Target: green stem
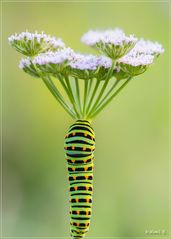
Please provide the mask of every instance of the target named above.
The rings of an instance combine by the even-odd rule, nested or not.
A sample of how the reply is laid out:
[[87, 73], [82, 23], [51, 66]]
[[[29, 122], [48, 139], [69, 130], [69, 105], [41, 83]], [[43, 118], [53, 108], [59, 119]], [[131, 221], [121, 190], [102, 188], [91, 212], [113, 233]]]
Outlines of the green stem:
[[62, 76], [58, 75], [58, 78], [66, 93], [71, 103], [72, 103], [72, 97], [68, 88], [67, 89], [67, 85], [66, 85]]
[[68, 87], [69, 93], [70, 91], [71, 99], [72, 103], [76, 114], [79, 119], [81, 115], [79, 113], [77, 108], [78, 106], [76, 104], [75, 98], [74, 97], [72, 88], [68, 77], [67, 75], [65, 78], [66, 83]]
[[84, 119], [85, 115], [86, 107], [87, 99], [88, 87], [89, 81], [90, 80], [86, 79], [84, 81], [84, 95], [83, 108], [82, 116]]
[[112, 92], [119, 82], [119, 80], [116, 80], [113, 85], [110, 89], [106, 94], [104, 97], [99, 103], [96, 108], [97, 110], [99, 108], [108, 97], [110, 94]]
[[104, 83], [102, 88], [96, 100], [89, 113], [88, 112], [88, 117], [95, 111], [97, 106], [99, 102], [99, 101], [103, 95], [109, 82], [109, 81], [111, 78], [113, 71], [113, 70], [115, 66], [115, 62], [113, 62], [111, 67], [106, 77], [106, 79], [104, 79]]
[[[58, 98], [59, 96], [61, 100], [67, 105], [66, 101], [64, 99], [61, 94], [57, 89], [57, 88], [49, 76], [47, 76], [49, 82], [54, 91], [58, 96]], [[70, 106], [69, 108], [71, 108]]]
[[88, 96], [89, 98], [91, 90], [93, 82], [93, 79], [89, 79], [88, 93], [87, 97]]
[[100, 80], [98, 79], [96, 79], [96, 83], [92, 94], [87, 107], [86, 112], [88, 115], [89, 111], [89, 110], [93, 101], [98, 88], [100, 83]]
[[101, 105], [99, 109], [96, 110], [93, 114], [89, 116], [91, 120], [93, 118], [97, 115], [97, 114], [101, 112], [103, 108], [107, 106], [118, 93], [129, 83], [132, 78], [133, 77], [129, 77], [119, 88], [103, 105]]
[[82, 111], [81, 105], [80, 94], [80, 90], [78, 78], [74, 78], [75, 82], [76, 92], [76, 98], [79, 111], [80, 115]]
[[55, 98], [61, 105], [65, 110], [68, 114], [69, 113], [72, 118], [75, 119], [76, 117], [73, 111], [72, 110], [67, 104], [60, 93], [59, 92], [56, 87], [54, 89], [54, 84], [52, 84], [52, 82], [50, 78], [42, 77], [42, 79], [45, 84]]
[[57, 76], [59, 80], [65, 91], [66, 92], [69, 99], [70, 101], [69, 93], [68, 89], [62, 77], [62, 76], [59, 75]]
[[[77, 118], [80, 118], [80, 115], [77, 109], [75, 100], [73, 94], [72, 90], [68, 77], [63, 78], [65, 79], [65, 82], [64, 81], [62, 77], [60, 76], [58, 76], [61, 83], [65, 91], [68, 96], [69, 99], [73, 106], [75, 112], [77, 116]], [[65, 83], [66, 82], [66, 85]]]
[[50, 93], [54, 93], [55, 96], [59, 98], [58, 99], [64, 103], [66, 106], [67, 104], [60, 93], [57, 89], [55, 85], [49, 76], [43, 78], [44, 82], [48, 88], [52, 91], [54, 91]]

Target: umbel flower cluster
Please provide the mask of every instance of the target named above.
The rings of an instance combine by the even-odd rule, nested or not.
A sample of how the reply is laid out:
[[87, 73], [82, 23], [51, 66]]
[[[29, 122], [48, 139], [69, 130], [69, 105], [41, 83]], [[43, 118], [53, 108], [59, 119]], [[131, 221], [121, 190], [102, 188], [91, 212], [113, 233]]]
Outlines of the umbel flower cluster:
[[[27, 57], [20, 60], [19, 68], [34, 77], [41, 78], [56, 99], [71, 116], [75, 119], [84, 119], [91, 120], [118, 94], [131, 79], [143, 73], [152, 65], [155, 60], [164, 50], [161, 44], [147, 40], [142, 39], [138, 39], [133, 35], [128, 36], [120, 29], [110, 29], [105, 31], [93, 30], [89, 31], [82, 36], [81, 41], [87, 45], [92, 47], [98, 51], [98, 55], [83, 54], [75, 51], [65, 45], [61, 38], [52, 37], [43, 33], [36, 33], [23, 32], [20, 34], [16, 34], [9, 37], [9, 43], [19, 52]], [[62, 85], [63, 90], [60, 89]]]

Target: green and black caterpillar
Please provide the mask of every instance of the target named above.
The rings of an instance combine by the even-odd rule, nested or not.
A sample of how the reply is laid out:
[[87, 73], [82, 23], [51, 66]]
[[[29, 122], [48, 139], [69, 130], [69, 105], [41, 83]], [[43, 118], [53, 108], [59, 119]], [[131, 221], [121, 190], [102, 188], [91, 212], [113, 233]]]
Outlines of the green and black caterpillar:
[[64, 146], [66, 154], [65, 154], [68, 165], [69, 180], [70, 202], [70, 222], [71, 234], [72, 238], [81, 238], [85, 236], [86, 232], [88, 232], [89, 228], [92, 211], [92, 205], [93, 183], [93, 165], [95, 145], [95, 138], [94, 131], [87, 120], [77, 120], [69, 129], [67, 134], [65, 138], [65, 144]]

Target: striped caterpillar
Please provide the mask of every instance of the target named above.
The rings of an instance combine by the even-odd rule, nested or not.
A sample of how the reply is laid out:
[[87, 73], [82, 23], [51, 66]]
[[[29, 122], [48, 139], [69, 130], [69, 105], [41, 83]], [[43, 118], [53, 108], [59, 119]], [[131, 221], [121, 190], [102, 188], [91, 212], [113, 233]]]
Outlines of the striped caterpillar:
[[95, 138], [94, 131], [87, 120], [77, 120], [69, 129], [67, 134], [65, 138], [65, 143], [64, 147], [66, 154], [65, 154], [68, 166], [69, 180], [70, 204], [70, 226], [71, 234], [72, 238], [83, 238], [88, 230], [89, 230], [90, 220], [92, 212], [92, 205], [93, 183], [93, 165], [95, 145]]

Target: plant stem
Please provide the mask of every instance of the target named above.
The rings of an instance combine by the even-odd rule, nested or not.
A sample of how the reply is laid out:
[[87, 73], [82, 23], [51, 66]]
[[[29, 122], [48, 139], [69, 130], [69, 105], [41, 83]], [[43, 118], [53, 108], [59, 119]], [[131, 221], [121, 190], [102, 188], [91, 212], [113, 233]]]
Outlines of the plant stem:
[[78, 78], [74, 78], [75, 82], [76, 92], [76, 98], [79, 111], [80, 115], [82, 111], [80, 97], [80, 90]]
[[[65, 82], [64, 81], [62, 77], [60, 76], [58, 76], [59, 79], [66, 93], [67, 94], [70, 101], [71, 102], [75, 112], [77, 116], [77, 118], [80, 118], [80, 115], [77, 109], [75, 101], [72, 90], [68, 77], [63, 78], [65, 79]], [[65, 83], [66, 82], [66, 85]]]
[[70, 99], [69, 92], [67, 87], [62, 77], [62, 76], [59, 75], [57, 76], [59, 80], [65, 91], [70, 101]]
[[60, 82], [63, 87], [63, 88], [65, 91], [71, 103], [72, 103], [72, 101], [71, 97], [72, 97], [69, 91], [69, 90], [66, 85], [63, 78], [61, 77], [63, 76], [58, 75], [58, 78]]
[[88, 93], [88, 98], [90, 95], [90, 94], [93, 82], [93, 79], [89, 79]]
[[100, 80], [98, 79], [96, 79], [96, 83], [92, 94], [87, 107], [86, 112], [88, 115], [89, 111], [89, 110], [93, 101], [98, 88], [100, 83]]
[[87, 99], [88, 87], [89, 81], [90, 80], [86, 79], [84, 81], [84, 95], [83, 108], [82, 116], [84, 119], [85, 115], [86, 107]]
[[97, 106], [99, 102], [99, 101], [103, 95], [105, 91], [110, 79], [111, 79], [112, 73], [115, 66], [115, 62], [113, 62], [111, 67], [106, 77], [106, 79], [104, 79], [104, 83], [102, 88], [93, 106], [92, 107], [92, 108], [88, 114], [88, 117], [95, 111]]
[[74, 120], [76, 117], [76, 116], [72, 110], [65, 101], [62, 96], [59, 92], [56, 87], [54, 88], [55, 85], [51, 83], [53, 83], [50, 78], [51, 77], [46, 78], [48, 77], [42, 77], [42, 79], [45, 84], [55, 98], [61, 105], [66, 111], [66, 112], [70, 114], [70, 115]]
[[110, 89], [106, 94], [104, 97], [99, 103], [96, 108], [97, 110], [99, 108], [108, 97], [111, 92], [112, 92], [119, 82], [119, 80], [116, 80], [113, 85]]
[[100, 113], [103, 108], [107, 106], [118, 93], [129, 83], [132, 78], [133, 77], [129, 77], [120, 87], [115, 93], [114, 91], [114, 93], [104, 104], [100, 106], [100, 108], [96, 110], [93, 114], [89, 116], [90, 118], [91, 119], [95, 117], [98, 113]]
[[72, 88], [68, 77], [67, 75], [65, 78], [66, 83], [68, 87], [69, 93], [70, 91], [71, 99], [72, 103], [76, 114], [79, 119], [81, 115], [79, 113], [77, 109], [78, 106], [76, 105], [75, 98], [74, 97]]

